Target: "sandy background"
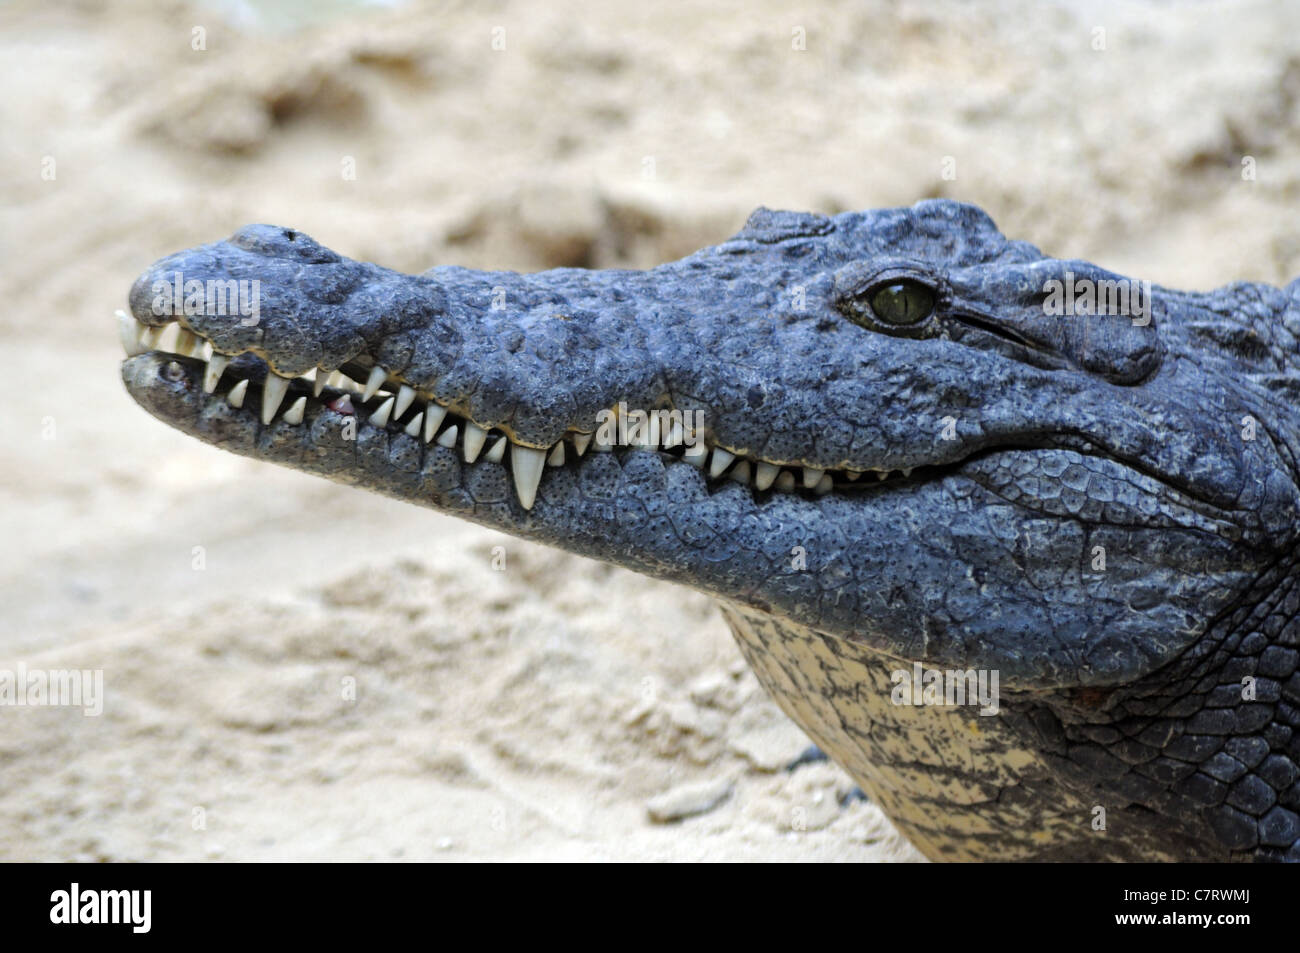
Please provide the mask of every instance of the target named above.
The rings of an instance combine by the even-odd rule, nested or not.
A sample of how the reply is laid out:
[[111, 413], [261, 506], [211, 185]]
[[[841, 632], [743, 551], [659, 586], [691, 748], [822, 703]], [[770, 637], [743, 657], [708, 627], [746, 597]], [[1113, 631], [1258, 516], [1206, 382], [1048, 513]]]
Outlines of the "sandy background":
[[[123, 392], [113, 316], [136, 273], [161, 254], [225, 236], [249, 221], [291, 225], [348, 255], [415, 272], [442, 262], [529, 270], [559, 265], [648, 266], [728, 237], [756, 205], [832, 212], [951, 196], [981, 203], [1010, 235], [1156, 283], [1204, 289], [1237, 278], [1283, 282], [1300, 273], [1297, 9], [1273, 2], [1208, 4], [970, 5], [719, 3], [708, 4], [475, 3], [369, 8], [327, 3], [305, 24], [285, 7], [15, 2], [0, 6], [0, 291], [7, 411], [0, 415], [0, 667], [103, 669], [108, 700], [98, 719], [65, 709], [0, 708], [0, 859], [838, 859], [917, 859], [871, 803], [838, 804], [851, 783], [831, 765], [781, 770], [807, 743], [762, 695], [706, 597], [206, 447], [150, 419]], [[676, 824], [651, 821], [650, 808], [717, 800], [718, 807]], [[506, 570], [491, 568], [493, 546], [504, 546]]]

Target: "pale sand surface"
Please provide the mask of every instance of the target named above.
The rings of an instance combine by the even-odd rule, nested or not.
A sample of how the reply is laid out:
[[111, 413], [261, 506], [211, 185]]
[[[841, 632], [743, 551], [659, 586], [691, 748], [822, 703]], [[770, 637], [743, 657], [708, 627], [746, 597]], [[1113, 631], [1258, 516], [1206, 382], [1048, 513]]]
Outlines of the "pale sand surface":
[[[1161, 284], [1203, 289], [1238, 278], [1283, 282], [1300, 273], [1297, 10], [1277, 3], [1094, 5], [1083, 15], [1063, 5], [833, 3], [793, 14], [777, 1], [680, 5], [563, 3], [447, 4], [342, 12], [305, 29], [268, 31], [251, 17], [176, 3], [51, 4], [22, 0], [0, 6], [0, 248], [7, 411], [0, 416], [0, 667], [102, 669], [108, 697], [99, 718], [66, 709], [0, 708], [0, 859], [838, 859], [916, 859], [872, 804], [837, 805], [852, 783], [834, 766], [780, 770], [807, 742], [759, 691], [707, 597], [207, 447], [153, 421], [124, 394], [112, 316], [135, 275], [156, 257], [260, 221], [293, 226], [346, 254], [414, 272], [441, 263], [529, 270], [558, 265], [649, 266], [727, 237], [756, 205], [835, 212], [949, 196], [981, 203], [1009, 235]], [[731, 791], [718, 808], [675, 825], [652, 823], [646, 806], [665, 793], [697, 785]], [[1254, 157], [1257, 179], [1242, 181], [1242, 156]], [[492, 547], [504, 546], [505, 570], [492, 569]], [[190, 48], [195, 26], [205, 30], [206, 51]]]

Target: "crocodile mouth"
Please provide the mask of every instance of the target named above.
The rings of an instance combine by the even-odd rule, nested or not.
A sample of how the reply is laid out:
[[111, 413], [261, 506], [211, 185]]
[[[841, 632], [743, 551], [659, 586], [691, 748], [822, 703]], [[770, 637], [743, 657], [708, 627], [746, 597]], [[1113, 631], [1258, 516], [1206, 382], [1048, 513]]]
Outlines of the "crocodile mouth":
[[280, 376], [256, 351], [227, 356], [214, 350], [212, 343], [177, 320], [161, 325], [145, 325], [121, 310], [117, 312], [120, 339], [128, 358], [143, 354], [168, 359], [159, 373], [171, 380], [196, 379], [209, 400], [220, 400], [258, 420], [263, 428], [278, 425], [300, 426], [326, 412], [355, 419], [357, 426], [404, 434], [426, 447], [434, 444], [452, 450], [467, 464], [485, 461], [509, 467], [520, 506], [532, 509], [545, 468], [562, 466], [589, 453], [656, 449], [665, 459], [692, 464], [714, 488], [735, 482], [748, 487], [762, 500], [779, 493], [814, 498], [834, 492], [851, 492], [954, 468], [952, 464], [890, 469], [826, 469], [760, 459], [715, 443], [707, 432], [697, 434], [678, 427], [649, 427], [647, 437], [621, 444], [601, 442], [595, 420], [590, 431], [570, 430], [548, 448], [520, 444], [505, 428], [478, 425], [462, 408], [437, 401], [433, 395], [372, 364], [355, 361], [329, 372], [317, 368], [295, 377]]
[[[178, 321], [148, 326], [119, 310], [119, 334], [128, 359], [147, 353], [158, 361], [158, 375], [168, 383], [193, 382], [207, 403], [220, 402], [230, 413], [241, 412], [259, 439], [275, 428], [307, 428], [330, 419], [341, 429], [352, 418], [354, 440], [363, 429], [411, 438], [422, 459], [434, 445], [452, 451], [465, 465], [487, 462], [507, 469], [516, 499], [524, 511], [533, 509], [546, 470], [574, 463], [591, 452], [622, 455], [635, 450], [657, 451], [666, 462], [688, 464], [699, 470], [711, 494], [738, 483], [749, 490], [757, 506], [782, 498], [858, 497], [952, 477], [976, 483], [1005, 502], [1052, 518], [1082, 518], [1098, 523], [1183, 526], [1234, 538], [1239, 532], [1219, 508], [1108, 453], [1088, 440], [1067, 434], [1053, 434], [1050, 442], [984, 447], [958, 459], [900, 469], [823, 469], [801, 464], [758, 459], [716, 443], [709, 432], [687, 433], [680, 428], [649, 428], [648, 439], [623, 443], [603, 443], [594, 420], [591, 431], [569, 430], [547, 448], [521, 444], [506, 428], [479, 425], [459, 406], [444, 403], [381, 368], [358, 359], [330, 372], [314, 369], [296, 377], [280, 376], [259, 352], [223, 355], [207, 340]], [[1022, 466], [1062, 483], [1054, 494], [1022, 494], [1007, 474]], [[1124, 487], [1140, 486], [1146, 500], [1161, 499], [1163, 506], [1154, 512], [1123, 500]], [[1081, 469], [1092, 486], [1091, 494], [1077, 484]]]

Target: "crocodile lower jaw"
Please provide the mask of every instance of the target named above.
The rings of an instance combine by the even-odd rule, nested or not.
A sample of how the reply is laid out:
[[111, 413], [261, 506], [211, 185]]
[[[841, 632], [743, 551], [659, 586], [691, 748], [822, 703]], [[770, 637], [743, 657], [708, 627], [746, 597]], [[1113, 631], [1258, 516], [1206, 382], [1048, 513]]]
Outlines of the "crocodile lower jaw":
[[[314, 371], [292, 378], [276, 374], [256, 352], [230, 356], [215, 352], [211, 343], [174, 320], [162, 326], [143, 325], [121, 310], [117, 314], [121, 342], [128, 357], [150, 352], [204, 362], [203, 391], [243, 410], [252, 387], [261, 424], [268, 427], [277, 418], [290, 425], [301, 425], [312, 405], [357, 418], [358, 426], [377, 427], [456, 451], [467, 464], [481, 460], [509, 465], [517, 497], [524, 509], [532, 509], [545, 468], [560, 466], [587, 453], [615, 451], [619, 445], [604, 444], [593, 432], [571, 430], [547, 449], [518, 444], [502, 429], [480, 427], [457, 408], [440, 403], [427, 392], [408, 385], [377, 366], [370, 368], [365, 382], [358, 382], [340, 371]], [[714, 482], [733, 481], [750, 487], [760, 500], [774, 494], [796, 494], [813, 497], [860, 488], [853, 485], [866, 476], [865, 485], [910, 478], [914, 468], [894, 470], [830, 470], [755, 459], [713, 443], [705, 435], [688, 446], [681, 432], [660, 434], [656, 427], [650, 440], [621, 445], [633, 449], [655, 449], [677, 461], [689, 462]]]

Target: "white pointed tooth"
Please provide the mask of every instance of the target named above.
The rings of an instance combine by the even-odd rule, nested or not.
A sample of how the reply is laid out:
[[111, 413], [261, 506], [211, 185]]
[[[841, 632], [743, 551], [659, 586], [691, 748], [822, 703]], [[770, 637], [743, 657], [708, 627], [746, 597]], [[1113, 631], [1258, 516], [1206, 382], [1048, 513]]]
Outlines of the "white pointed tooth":
[[803, 467], [803, 484], [805, 488], [812, 489], [818, 485], [825, 471], [817, 468], [809, 467]]
[[562, 440], [557, 442], [550, 452], [547, 457], [547, 465], [553, 467], [563, 466], [565, 459], [564, 443]]
[[505, 451], [509, 442], [505, 436], [500, 436], [494, 444], [484, 456], [484, 460], [499, 464], [503, 462]]
[[355, 382], [339, 371], [335, 371], [330, 373], [326, 379], [327, 386], [342, 390], [356, 390]]
[[245, 379], [240, 381], [232, 387], [227, 396], [228, 403], [233, 407], [238, 408], [242, 408], [247, 390], [249, 381]]
[[363, 401], [367, 401], [378, 391], [380, 387], [387, 379], [387, 372], [381, 367], [376, 365], [371, 371], [367, 380], [363, 393]]
[[680, 445], [684, 442], [684, 433], [682, 424], [680, 420], [674, 419], [664, 437], [662, 446], [666, 449], [670, 449]]
[[221, 377], [230, 362], [230, 358], [220, 354], [214, 353], [208, 363], [204, 373], [203, 390], [209, 394], [214, 392]]
[[395, 399], [389, 396], [369, 418], [369, 423], [376, 427], [385, 427], [389, 421], [394, 407]]
[[851, 482], [859, 480], [863, 473], [859, 471], [844, 471], [846, 479]]
[[210, 360], [215, 352], [211, 342], [204, 340], [199, 353], [194, 356], [200, 357], [205, 363]]
[[454, 448], [459, 433], [458, 426], [454, 425], [443, 432], [437, 439], [437, 444], [445, 448]]
[[697, 468], [704, 468], [708, 457], [708, 447], [702, 441], [687, 448], [682, 458]]
[[140, 333], [139, 340], [140, 346], [147, 350], [158, 350], [161, 338], [167, 327], [168, 326], [145, 326]]
[[203, 343], [202, 339], [189, 330], [178, 326], [175, 353], [185, 356], [197, 356], [196, 352], [201, 353]]
[[446, 408], [433, 402], [429, 402], [426, 406], [426, 411], [423, 429], [423, 441], [427, 444], [432, 442], [437, 431], [446, 415]]
[[403, 415], [415, 399], [416, 394], [413, 388], [403, 383], [399, 388], [396, 400], [395, 411], [395, 415], [398, 419]]
[[524, 509], [529, 510], [533, 507], [545, 462], [545, 452], [541, 450], [512, 444], [511, 453], [511, 462], [515, 486], [520, 502]]
[[419, 439], [424, 415], [422, 411], [410, 420], [404, 429], [404, 431], [407, 435]]
[[730, 472], [728, 475], [730, 479], [743, 484], [748, 484], [751, 479], [751, 470], [750, 463], [745, 460], [741, 460]]
[[774, 485], [776, 490], [782, 492], [790, 492], [794, 490], [796, 486], [796, 481], [793, 473], [788, 470], [783, 470], [776, 479]]
[[131, 316], [126, 314], [123, 310], [119, 309], [115, 312], [117, 320], [120, 341], [127, 355], [132, 356], [144, 353], [148, 350], [140, 344], [141, 325]]
[[889, 471], [885, 470], [878, 470], [874, 471], [878, 480], [879, 481], [883, 481], [888, 478]]
[[328, 379], [331, 375], [327, 375], [323, 370], [317, 369], [315, 375], [313, 385], [313, 397], [319, 398], [324, 389], [327, 385]]
[[780, 472], [780, 468], [767, 462], [759, 461], [756, 467], [756, 485], [759, 490], [765, 490], [769, 488], [777, 478]]
[[574, 448], [578, 457], [582, 457], [587, 450], [593, 438], [593, 434], [573, 433], [573, 440]]
[[465, 425], [465, 430], [463, 446], [463, 457], [466, 462], [474, 462], [478, 457], [486, 441], [487, 431], [471, 422], [467, 421]]
[[914, 468], [910, 467], [904, 468], [900, 471], [904, 478], [909, 478]]
[[173, 353], [177, 353], [177, 342], [180, 330], [179, 324], [175, 322], [171, 322], [164, 327], [158, 337], [157, 342], [156, 349]]
[[263, 384], [263, 396], [261, 418], [264, 425], [269, 425], [285, 396], [290, 383], [289, 379], [284, 378], [269, 371]]
[[293, 403], [283, 416], [283, 421], [292, 425], [301, 424], [303, 420], [307, 397], [303, 396], [299, 396]]
[[833, 486], [833, 480], [829, 474], [824, 474], [813, 489], [815, 494], [819, 495], [823, 495], [830, 492]]
[[720, 447], [713, 450], [713, 455], [710, 462], [709, 475], [712, 478], [716, 478], [721, 475], [726, 468], [735, 460], [735, 455]]

